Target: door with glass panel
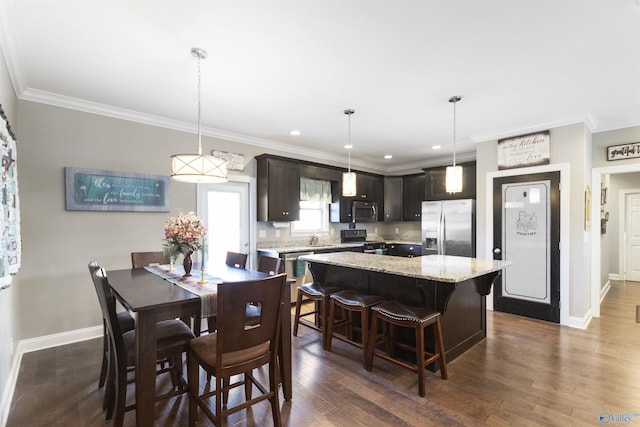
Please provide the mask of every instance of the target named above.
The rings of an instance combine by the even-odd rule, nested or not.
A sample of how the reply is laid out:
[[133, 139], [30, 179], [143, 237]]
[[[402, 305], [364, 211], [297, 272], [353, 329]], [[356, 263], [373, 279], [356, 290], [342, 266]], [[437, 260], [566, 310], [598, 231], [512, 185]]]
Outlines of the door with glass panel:
[[[206, 239], [205, 262], [211, 265], [220, 265], [225, 263], [227, 251], [249, 253], [250, 249], [250, 217], [249, 213], [250, 199], [249, 183], [243, 182], [229, 182], [219, 184], [202, 184], [198, 186], [198, 214], [204, 220], [208, 230]], [[248, 263], [247, 268], [251, 267]]]
[[513, 262], [495, 283], [494, 290], [494, 310], [560, 323], [559, 303], [560, 299], [560, 194], [559, 190], [560, 172], [546, 173], [499, 178], [494, 179], [494, 258]]

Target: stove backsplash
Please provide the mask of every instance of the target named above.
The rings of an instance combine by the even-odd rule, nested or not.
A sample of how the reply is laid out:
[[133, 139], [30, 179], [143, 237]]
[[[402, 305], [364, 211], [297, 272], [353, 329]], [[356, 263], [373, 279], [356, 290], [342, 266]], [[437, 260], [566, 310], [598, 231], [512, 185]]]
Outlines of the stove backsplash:
[[[357, 224], [356, 229], [367, 229], [367, 241], [404, 241], [416, 243], [421, 241], [421, 226], [420, 222], [399, 222], [391, 223], [377, 222], [379, 223]], [[300, 247], [310, 246], [312, 236], [291, 235], [289, 223], [275, 223], [257, 222], [257, 248]], [[349, 229], [348, 224], [336, 223], [330, 223], [330, 230], [328, 234], [320, 234], [316, 246], [330, 245], [340, 243], [340, 230]]]

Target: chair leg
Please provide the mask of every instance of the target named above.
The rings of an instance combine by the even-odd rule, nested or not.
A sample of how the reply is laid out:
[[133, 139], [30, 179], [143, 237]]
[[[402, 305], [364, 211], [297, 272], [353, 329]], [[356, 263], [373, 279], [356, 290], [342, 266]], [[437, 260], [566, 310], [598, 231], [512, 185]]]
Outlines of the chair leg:
[[189, 387], [189, 426], [191, 427], [196, 424], [198, 417], [198, 406], [197, 401], [199, 394], [199, 366], [194, 356], [189, 353], [187, 355], [187, 372]]
[[327, 324], [326, 351], [331, 351], [333, 334], [334, 330], [335, 314], [335, 303], [332, 299], [329, 305], [330, 309], [329, 310], [329, 315], [326, 322]]
[[108, 362], [107, 358], [109, 353], [108, 351], [109, 339], [104, 318], [103, 320], [103, 354], [102, 363], [98, 386], [101, 388], [105, 385], [106, 378], [107, 376]]
[[367, 350], [366, 352], [368, 342], [369, 332], [369, 309], [365, 307], [361, 312], [361, 327], [362, 329], [361, 334], [362, 338], [363, 358], [363, 366], [366, 370], [367, 364]]
[[328, 319], [327, 314], [329, 310], [329, 297], [324, 297], [320, 298], [322, 299], [317, 303], [320, 305], [320, 311], [321, 333], [322, 337], [321, 337], [323, 348], [326, 349], [328, 345], [327, 342], [329, 336], [328, 333], [328, 324], [329, 320]]
[[113, 426], [117, 427], [121, 427], [123, 425], [126, 402], [127, 373], [126, 366], [123, 370], [120, 366], [116, 371], [115, 379], [116, 383], [115, 392], [115, 402], [113, 416]]
[[217, 427], [222, 425], [222, 410], [223, 404], [222, 399], [223, 379], [219, 376], [216, 377], [215, 400], [215, 406], [214, 423]]
[[437, 350], [439, 354], [440, 364], [441, 378], [445, 380], [448, 378], [446, 359], [443, 342], [441, 327], [440, 317], [439, 316], [433, 326], [436, 344], [437, 344]]
[[250, 375], [251, 377], [251, 372], [248, 372], [244, 374], [244, 379], [245, 385], [244, 383], [245, 393], [245, 400], [247, 401], [251, 400], [253, 383], [251, 380]]
[[378, 321], [378, 317], [376, 313], [373, 313], [371, 323], [371, 327], [370, 336], [366, 347], [363, 347], [366, 349], [365, 356], [365, 369], [370, 372], [372, 369], [374, 355], [376, 344], [378, 337], [377, 333]]
[[293, 336], [297, 336], [301, 309], [302, 302], [303, 296], [302, 294], [299, 290], [297, 296], [295, 312], [293, 330]]
[[419, 396], [424, 397], [425, 395], [425, 362], [424, 335], [424, 325], [419, 325], [415, 327], [416, 341], [416, 365], [418, 376]]
[[273, 358], [269, 364], [269, 380], [270, 390], [272, 393], [270, 400], [272, 412], [273, 422], [275, 427], [279, 427], [283, 425], [282, 424], [279, 401], [278, 380], [278, 364]]

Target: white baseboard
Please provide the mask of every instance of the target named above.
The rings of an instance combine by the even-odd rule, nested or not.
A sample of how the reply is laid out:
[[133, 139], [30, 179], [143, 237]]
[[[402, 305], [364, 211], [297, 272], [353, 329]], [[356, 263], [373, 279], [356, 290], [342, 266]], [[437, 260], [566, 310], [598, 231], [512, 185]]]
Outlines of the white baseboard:
[[609, 279], [601, 289], [600, 296], [600, 302], [601, 304], [603, 300], [608, 292], [611, 288], [611, 283]]
[[27, 353], [48, 348], [69, 344], [95, 338], [102, 337], [103, 331], [103, 325], [74, 330], [45, 336], [22, 340], [20, 342], [18, 348], [22, 347], [22, 353]]
[[586, 314], [582, 317], [569, 316], [566, 326], [568, 326], [580, 329], [586, 329], [593, 317], [590, 308]]
[[609, 273], [608, 278], [610, 280], [624, 280], [624, 275], [616, 273]]
[[96, 326], [34, 338], [22, 340], [19, 342], [14, 355], [7, 381], [0, 397], [0, 427], [5, 427], [7, 422], [10, 408], [18, 377], [21, 362], [23, 354], [35, 351], [68, 344], [95, 338], [102, 337], [103, 331], [103, 325]]

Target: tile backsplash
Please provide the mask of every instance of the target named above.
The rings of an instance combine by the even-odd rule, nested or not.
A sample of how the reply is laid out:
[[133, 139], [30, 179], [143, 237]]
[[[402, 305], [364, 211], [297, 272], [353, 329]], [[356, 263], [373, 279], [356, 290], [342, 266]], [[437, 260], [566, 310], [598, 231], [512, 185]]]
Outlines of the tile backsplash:
[[[387, 241], [396, 241], [421, 242], [421, 226], [420, 222], [395, 222], [391, 223], [379, 222], [377, 223], [357, 224], [356, 229], [367, 229], [367, 240], [376, 241], [386, 240]], [[257, 248], [268, 248], [302, 246], [310, 245], [311, 241], [311, 235], [305, 236], [291, 234], [289, 223], [284, 222], [280, 223], [262, 222], [257, 222]], [[340, 230], [348, 229], [349, 224], [330, 223], [329, 233], [321, 234], [318, 240], [318, 245], [327, 245], [340, 243]]]

